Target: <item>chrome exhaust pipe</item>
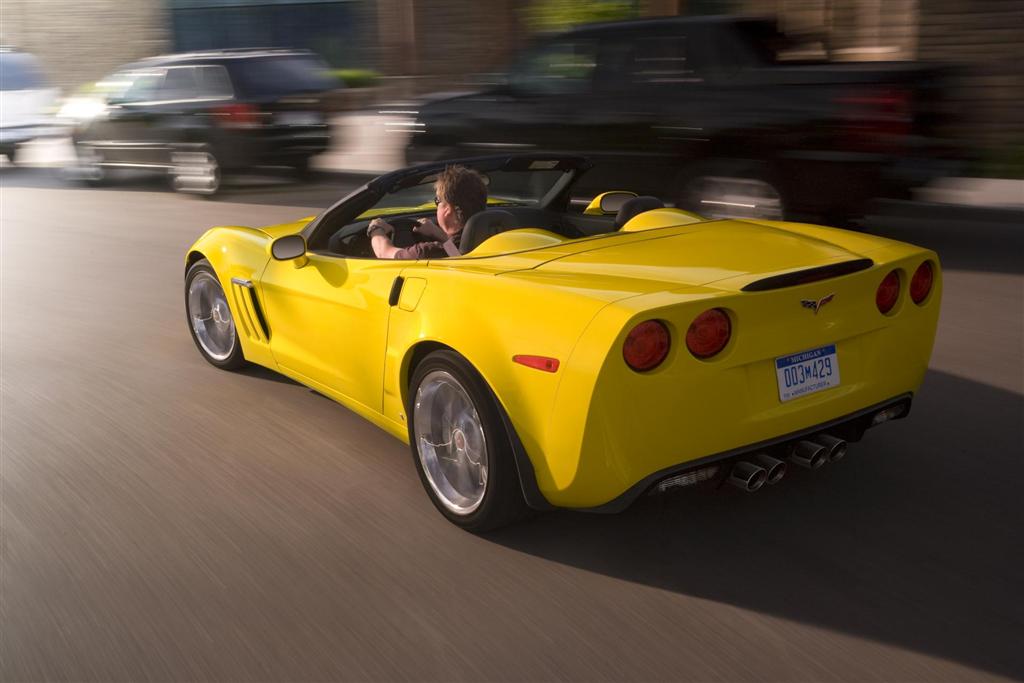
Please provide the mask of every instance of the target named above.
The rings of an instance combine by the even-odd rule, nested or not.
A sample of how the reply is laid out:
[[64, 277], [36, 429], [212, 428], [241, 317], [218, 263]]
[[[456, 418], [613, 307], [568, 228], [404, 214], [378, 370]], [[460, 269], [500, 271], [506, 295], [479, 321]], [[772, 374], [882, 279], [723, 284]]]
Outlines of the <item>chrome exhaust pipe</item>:
[[753, 492], [758, 490], [765, 484], [768, 477], [768, 472], [763, 468], [749, 461], [740, 461], [735, 464], [730, 472], [728, 479], [729, 483], [747, 492]]
[[755, 456], [755, 463], [765, 469], [767, 473], [766, 484], [776, 484], [783, 478], [786, 473], [787, 468], [785, 462], [763, 453], [760, 453]]
[[827, 449], [827, 457], [829, 462], [835, 462], [842, 459], [846, 454], [848, 446], [845, 440], [826, 434], [819, 434], [813, 437], [813, 442], [822, 446]]
[[823, 465], [828, 459], [828, 449], [824, 446], [814, 442], [805, 440], [796, 443], [793, 447], [788, 459], [795, 464], [808, 469], [817, 469]]

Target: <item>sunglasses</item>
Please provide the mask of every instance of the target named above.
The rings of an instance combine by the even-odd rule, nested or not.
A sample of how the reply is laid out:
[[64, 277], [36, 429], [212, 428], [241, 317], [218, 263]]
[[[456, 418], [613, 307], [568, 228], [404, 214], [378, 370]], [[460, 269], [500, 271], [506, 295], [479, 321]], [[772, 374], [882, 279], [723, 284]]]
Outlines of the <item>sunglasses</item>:
[[439, 205], [445, 200], [442, 200], [439, 196], [435, 194], [434, 201], [435, 205]]

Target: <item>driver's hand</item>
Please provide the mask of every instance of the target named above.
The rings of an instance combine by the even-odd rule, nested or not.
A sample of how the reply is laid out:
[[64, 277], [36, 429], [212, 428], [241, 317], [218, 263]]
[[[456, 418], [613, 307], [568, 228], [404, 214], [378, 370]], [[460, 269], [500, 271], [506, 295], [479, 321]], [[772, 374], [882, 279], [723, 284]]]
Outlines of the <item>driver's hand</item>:
[[392, 225], [380, 218], [374, 218], [369, 224], [367, 230], [367, 235], [372, 237], [376, 234], [380, 234], [389, 238], [393, 236], [394, 232], [394, 228]]
[[429, 218], [421, 218], [414, 227], [413, 231], [417, 233], [428, 237], [434, 240], [443, 242], [450, 238], [442, 228]]

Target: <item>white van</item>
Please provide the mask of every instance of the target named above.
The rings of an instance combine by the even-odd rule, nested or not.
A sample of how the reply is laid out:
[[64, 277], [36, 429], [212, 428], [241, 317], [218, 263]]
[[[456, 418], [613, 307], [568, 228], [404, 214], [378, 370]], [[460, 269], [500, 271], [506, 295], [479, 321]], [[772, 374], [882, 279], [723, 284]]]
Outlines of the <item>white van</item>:
[[8, 48], [0, 48], [0, 152], [12, 162], [18, 145], [39, 137], [58, 134], [59, 130], [55, 125], [51, 111], [59, 94], [58, 89], [49, 86], [46, 82], [38, 61], [33, 55]]

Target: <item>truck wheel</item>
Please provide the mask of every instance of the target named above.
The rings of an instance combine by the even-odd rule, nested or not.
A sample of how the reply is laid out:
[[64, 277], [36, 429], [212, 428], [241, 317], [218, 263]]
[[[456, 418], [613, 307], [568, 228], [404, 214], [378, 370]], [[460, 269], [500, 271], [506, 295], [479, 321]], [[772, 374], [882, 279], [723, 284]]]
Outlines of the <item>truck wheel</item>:
[[754, 166], [724, 163], [711, 163], [681, 174], [677, 185], [676, 206], [710, 218], [746, 218], [768, 220], [784, 220], [787, 211], [783, 195], [774, 179], [766, 172]]
[[102, 165], [103, 159], [102, 154], [91, 145], [78, 142], [75, 146], [76, 159], [72, 171], [74, 178], [91, 186], [102, 186], [107, 179], [106, 169]]
[[219, 190], [221, 182], [221, 167], [215, 155], [208, 149], [200, 148], [195, 150], [187, 149], [172, 150], [170, 171], [173, 188], [179, 192], [209, 197], [215, 195]]

